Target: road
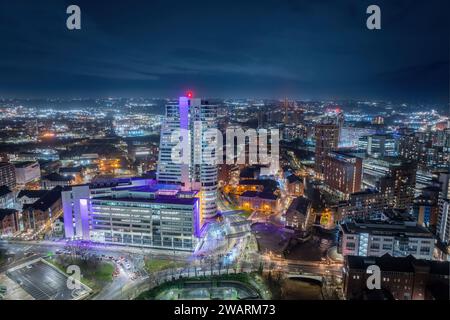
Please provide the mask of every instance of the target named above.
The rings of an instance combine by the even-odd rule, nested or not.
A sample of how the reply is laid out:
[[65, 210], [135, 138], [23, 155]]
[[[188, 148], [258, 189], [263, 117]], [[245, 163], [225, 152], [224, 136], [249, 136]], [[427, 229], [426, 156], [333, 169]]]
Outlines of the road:
[[[148, 275], [144, 275], [132, 280], [129, 272], [121, 266], [119, 275], [109, 284], [104, 287], [94, 298], [100, 300], [127, 299], [163, 281], [181, 276], [190, 277], [198, 275], [207, 276], [212, 274], [257, 271], [262, 265], [265, 271], [278, 270], [287, 273], [303, 273], [325, 276], [333, 275], [340, 276], [343, 268], [339, 265], [327, 265], [317, 262], [289, 260], [261, 255], [257, 252], [256, 238], [251, 232], [246, 219], [234, 211], [225, 214], [222, 224], [224, 232], [222, 240], [226, 244], [221, 248], [214, 244], [202, 255], [194, 255], [148, 249], [134, 248], [118, 246], [95, 245], [89, 244], [88, 253], [99, 256], [116, 257], [124, 256], [133, 265], [132, 272], [144, 266], [135, 267], [141, 261], [138, 257], [150, 256], [155, 259], [167, 259], [186, 262], [189, 267], [182, 269], [173, 269]], [[10, 253], [14, 253], [14, 257], [8, 264], [8, 268], [37, 256], [42, 256], [62, 250], [68, 244], [64, 241], [60, 242], [43, 241], [39, 242], [33, 241], [22, 242], [18, 241], [8, 242], [2, 241], [0, 246], [8, 249]]]

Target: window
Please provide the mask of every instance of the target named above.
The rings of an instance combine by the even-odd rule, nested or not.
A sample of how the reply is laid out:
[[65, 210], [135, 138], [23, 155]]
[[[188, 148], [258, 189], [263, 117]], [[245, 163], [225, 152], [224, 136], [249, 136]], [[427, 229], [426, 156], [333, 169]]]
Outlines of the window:
[[355, 243], [351, 242], [347, 242], [346, 245], [346, 249], [355, 249]]

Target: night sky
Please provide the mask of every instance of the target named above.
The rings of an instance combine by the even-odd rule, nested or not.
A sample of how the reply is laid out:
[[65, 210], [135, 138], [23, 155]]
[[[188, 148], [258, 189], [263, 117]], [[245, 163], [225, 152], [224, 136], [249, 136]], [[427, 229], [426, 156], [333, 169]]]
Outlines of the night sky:
[[[69, 1], [57, 0], [0, 0], [0, 97], [95, 97], [120, 96], [175, 97], [189, 89], [204, 97], [237, 97], [322, 99], [378, 99], [411, 102], [447, 103], [449, 98], [450, 5], [448, 0], [327, 0], [289, 1], [211, 0], [207, 1], [139, 0], [73, 0]], [[80, 5], [82, 13], [82, 31], [69, 31], [66, 27], [66, 7], [71, 4]], [[366, 7], [371, 4], [378, 4], [382, 11], [382, 31], [371, 31], [366, 28]]]

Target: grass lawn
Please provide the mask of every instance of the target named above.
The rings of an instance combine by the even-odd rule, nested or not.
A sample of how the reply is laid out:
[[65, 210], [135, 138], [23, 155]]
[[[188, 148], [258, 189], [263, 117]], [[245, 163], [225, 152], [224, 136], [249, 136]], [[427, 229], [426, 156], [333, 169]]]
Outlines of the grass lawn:
[[113, 280], [112, 274], [114, 270], [114, 266], [112, 263], [101, 261], [87, 261], [75, 258], [76, 259], [62, 259], [59, 257], [53, 257], [46, 260], [51, 263], [64, 272], [66, 272], [68, 265], [77, 265], [80, 267], [82, 276], [81, 281], [84, 284], [90, 287], [94, 292], [99, 290], [105, 285]]
[[146, 259], [145, 261], [145, 265], [146, 271], [150, 273], [152, 272], [156, 272], [161, 271], [167, 269], [178, 268], [182, 267], [186, 264], [182, 262], [175, 262], [175, 261], [156, 259], [158, 260], [152, 259]]

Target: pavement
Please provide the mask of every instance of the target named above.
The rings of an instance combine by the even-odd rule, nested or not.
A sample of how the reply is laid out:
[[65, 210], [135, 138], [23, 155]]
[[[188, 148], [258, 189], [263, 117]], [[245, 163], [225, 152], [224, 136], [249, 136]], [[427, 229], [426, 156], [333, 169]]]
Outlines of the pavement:
[[13, 280], [11, 279], [3, 273], [4, 274], [0, 274], [0, 285], [6, 287], [6, 293], [4, 297], [2, 298], [5, 300], [34, 300], [34, 298], [28, 293], [17, 283]]
[[80, 283], [80, 289], [75, 292], [67, 287], [68, 276], [63, 273], [59, 270], [42, 260], [36, 262], [31, 264], [26, 264], [21, 267], [15, 268], [7, 272], [7, 276], [18, 284], [32, 297], [37, 300], [69, 300], [76, 299], [81, 296], [86, 295], [92, 290]]

